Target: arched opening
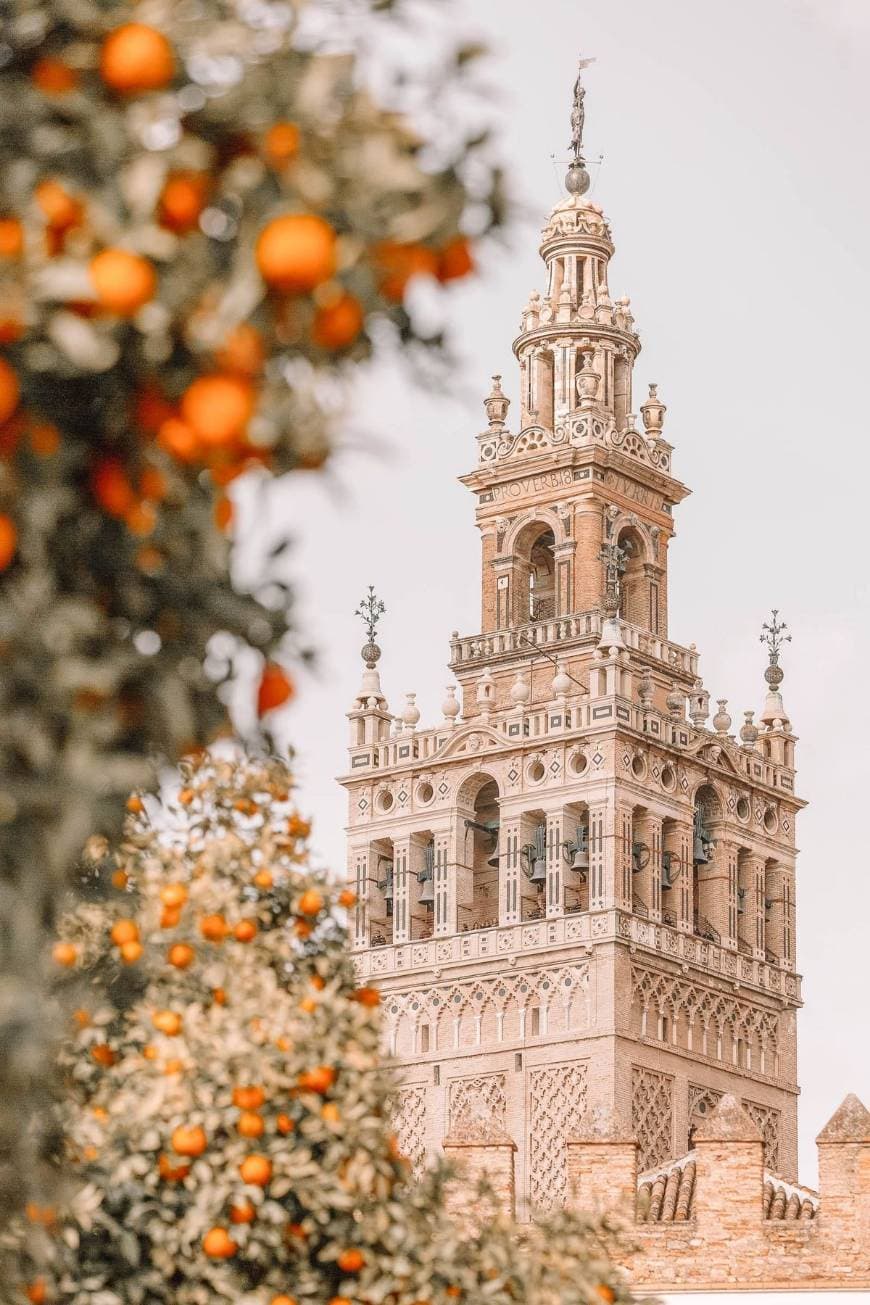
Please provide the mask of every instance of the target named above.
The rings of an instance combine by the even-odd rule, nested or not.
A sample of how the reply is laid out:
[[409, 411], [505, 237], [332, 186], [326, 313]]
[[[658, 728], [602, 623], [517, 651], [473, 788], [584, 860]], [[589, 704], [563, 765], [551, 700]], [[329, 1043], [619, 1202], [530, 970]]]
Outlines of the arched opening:
[[555, 615], [555, 565], [554, 554], [555, 540], [553, 531], [548, 529], [542, 532], [535, 540], [530, 548], [528, 579], [528, 620], [535, 621], [549, 619]]
[[709, 941], [721, 942], [720, 933], [711, 922], [715, 905], [714, 899], [715, 881], [712, 876], [713, 858], [715, 847], [712, 830], [715, 821], [721, 817], [721, 807], [715, 789], [709, 785], [702, 785], [695, 795], [692, 853], [694, 931], [696, 935]]
[[566, 806], [564, 812], [562, 854], [566, 869], [563, 876], [564, 890], [564, 909], [567, 914], [589, 910], [589, 818], [587, 803], [571, 803]]
[[680, 828], [674, 819], [664, 819], [662, 823], [661, 844], [661, 912], [663, 923], [676, 928], [679, 917], [679, 893], [682, 886], [679, 882], [681, 876], [685, 869], [681, 859]]
[[632, 527], [625, 527], [619, 532], [617, 543], [623, 554], [623, 567], [620, 583], [620, 616], [629, 623], [646, 628], [650, 628], [649, 587], [645, 571], [645, 549], [643, 539], [637, 530]]
[[738, 950], [750, 956], [758, 944], [757, 931], [757, 896], [753, 863], [747, 848], [739, 848], [737, 855], [737, 931]]
[[426, 939], [432, 936], [433, 928], [435, 895], [434, 890], [435, 852], [435, 840], [431, 831], [421, 831], [413, 836], [410, 847], [410, 858], [407, 895], [410, 924], [410, 936], [412, 940]]
[[547, 832], [546, 815], [541, 809], [523, 813], [520, 834], [520, 872], [521, 920], [533, 920], [542, 918], [546, 915], [547, 849]]
[[381, 946], [393, 943], [396, 893], [396, 877], [393, 839], [385, 838], [374, 841], [371, 846], [372, 869], [368, 897], [368, 913], [371, 947]]
[[498, 923], [498, 870], [500, 813], [498, 786], [489, 776], [477, 776], [465, 784], [459, 798], [466, 797], [468, 813], [465, 820], [465, 844], [464, 867], [459, 868], [457, 875], [458, 926], [461, 932], [493, 926]]

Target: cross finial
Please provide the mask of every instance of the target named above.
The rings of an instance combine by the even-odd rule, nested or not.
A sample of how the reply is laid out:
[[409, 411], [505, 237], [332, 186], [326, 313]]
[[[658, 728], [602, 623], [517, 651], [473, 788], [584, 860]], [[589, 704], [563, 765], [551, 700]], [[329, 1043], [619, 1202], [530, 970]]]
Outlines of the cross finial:
[[373, 668], [381, 655], [381, 650], [375, 641], [378, 622], [386, 610], [384, 602], [376, 597], [374, 586], [370, 585], [366, 594], [360, 603], [354, 614], [360, 617], [366, 629], [367, 641], [361, 652], [364, 662], [369, 669]]
[[570, 147], [573, 157], [566, 178], [566, 186], [569, 192], [576, 195], [582, 195], [589, 189], [590, 180], [583, 155], [583, 135], [585, 123], [585, 88], [582, 81], [583, 70], [596, 60], [580, 57], [578, 71], [574, 87], [571, 118], [572, 137]]

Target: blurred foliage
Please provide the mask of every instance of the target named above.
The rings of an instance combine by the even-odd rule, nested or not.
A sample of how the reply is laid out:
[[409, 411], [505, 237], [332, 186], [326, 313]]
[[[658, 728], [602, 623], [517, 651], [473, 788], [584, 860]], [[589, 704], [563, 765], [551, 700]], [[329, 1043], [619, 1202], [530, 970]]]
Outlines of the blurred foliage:
[[564, 1213], [518, 1232], [485, 1192], [469, 1192], [469, 1217], [455, 1222], [444, 1213], [445, 1172], [414, 1183], [391, 1130], [389, 1084], [379, 1063], [380, 1015], [376, 989], [357, 986], [338, 912], [353, 905], [353, 895], [310, 873], [306, 849], [307, 826], [293, 806], [290, 776], [279, 762], [211, 760], [184, 767], [181, 790], [161, 809], [134, 798], [124, 841], [116, 858], [96, 839], [88, 891], [60, 924], [54, 952], [54, 998], [66, 1013], [69, 1033], [61, 1054], [67, 1089], [56, 1120], [63, 1140], [57, 1203], [34, 1202], [0, 1240], [1, 1300], [71, 1305], [202, 1305], [222, 1299], [243, 1305], [475, 1304], [594, 1305], [632, 1299], [604, 1251], [602, 1227]]
[[206, 658], [216, 633], [243, 658], [252, 648], [267, 668], [255, 694], [261, 719], [293, 692], [281, 662], [298, 653], [285, 585], [265, 574], [256, 593], [236, 592], [229, 579], [233, 478], [253, 468], [263, 476], [319, 467], [328, 455], [353, 367], [383, 338], [424, 357], [440, 351], [441, 339], [420, 337], [403, 299], [415, 277], [447, 284], [473, 267], [470, 241], [502, 221], [501, 182], [478, 127], [424, 139], [402, 112], [403, 101], [446, 110], [452, 91], [474, 85], [474, 50], [457, 48], [412, 68], [379, 68], [377, 99], [360, 70], [360, 53], [384, 44], [396, 23], [413, 30], [415, 8], [362, 0], [139, 0], [6, 0], [0, 7], [0, 824], [0, 1196], [11, 1197], [34, 1172], [41, 1141], [31, 1130], [44, 1112], [48, 1027], [41, 1004], [41, 956], [59, 892], [90, 834], [117, 832], [122, 794], [151, 782], [156, 766], [210, 741], [228, 727], [218, 679], [233, 679], [237, 657]]

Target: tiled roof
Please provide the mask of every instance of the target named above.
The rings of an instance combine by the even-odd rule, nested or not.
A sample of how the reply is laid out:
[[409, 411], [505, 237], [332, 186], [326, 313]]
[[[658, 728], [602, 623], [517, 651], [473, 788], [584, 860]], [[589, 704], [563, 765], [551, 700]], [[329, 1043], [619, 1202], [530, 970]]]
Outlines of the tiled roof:
[[[641, 1174], [638, 1179], [637, 1217], [640, 1222], [661, 1223], [685, 1221], [693, 1217], [693, 1209], [696, 1169], [696, 1153], [692, 1150], [684, 1156], [656, 1169]], [[764, 1173], [763, 1204], [764, 1218], [771, 1220], [802, 1220], [813, 1219], [818, 1211], [819, 1198], [817, 1193], [787, 1181], [765, 1169]]]

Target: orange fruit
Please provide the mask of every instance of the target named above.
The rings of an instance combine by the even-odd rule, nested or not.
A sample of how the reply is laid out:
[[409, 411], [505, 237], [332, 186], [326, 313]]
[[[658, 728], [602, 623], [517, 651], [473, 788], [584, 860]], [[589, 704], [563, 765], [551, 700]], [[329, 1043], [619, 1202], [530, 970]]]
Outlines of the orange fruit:
[[140, 796], [136, 794], [131, 794], [126, 801], [126, 810], [131, 813], [138, 814], [144, 810], [144, 804]]
[[612, 1305], [616, 1298], [614, 1290], [608, 1285], [603, 1283], [598, 1283], [595, 1288], [596, 1294], [608, 1305]]
[[5, 570], [10, 564], [14, 557], [17, 550], [17, 529], [13, 521], [6, 514], [0, 514], [0, 571]]
[[259, 1086], [239, 1086], [234, 1089], [232, 1095], [233, 1104], [243, 1111], [256, 1111], [265, 1103], [265, 1091]]
[[241, 920], [235, 927], [233, 932], [235, 940], [246, 943], [254, 939], [257, 933], [257, 925], [255, 921], [251, 920]]
[[325, 988], [326, 984], [324, 978], [318, 974], [313, 974], [310, 980], [310, 985], [320, 992]]
[[264, 151], [268, 159], [274, 167], [279, 168], [285, 166], [298, 152], [300, 135], [298, 127], [294, 124], [286, 121], [280, 121], [273, 124], [266, 133], [263, 142]]
[[102, 458], [94, 467], [91, 476], [91, 489], [97, 503], [111, 516], [122, 518], [135, 506], [135, 496], [133, 488], [120, 461], [113, 458]]
[[263, 1121], [260, 1115], [254, 1112], [243, 1112], [240, 1117], [237, 1123], [237, 1129], [241, 1136], [248, 1138], [258, 1138], [263, 1134], [265, 1126]]
[[164, 396], [159, 386], [153, 382], [146, 382], [135, 396], [133, 412], [135, 423], [149, 434], [156, 434], [162, 423], [173, 415], [173, 407]]
[[45, 56], [36, 61], [31, 71], [31, 78], [35, 87], [46, 94], [63, 94], [72, 90], [76, 87], [78, 79], [74, 70], [57, 57]]
[[295, 1130], [295, 1122], [290, 1116], [285, 1113], [280, 1113], [276, 1119], [276, 1125], [277, 1131], [284, 1135], [286, 1135]]
[[90, 262], [90, 276], [98, 304], [108, 312], [124, 317], [133, 317], [142, 306], [153, 298], [157, 283], [156, 273], [151, 263], [139, 255], [127, 250], [118, 248], [108, 248], [95, 255]]
[[165, 498], [168, 488], [166, 478], [162, 471], [158, 468], [153, 466], [146, 466], [142, 471], [139, 482], [139, 490], [144, 499], [160, 502]]
[[158, 210], [160, 225], [178, 234], [183, 234], [197, 227], [200, 215], [205, 205], [210, 185], [210, 179], [206, 174], [186, 172], [171, 174], [167, 179], [159, 200]]
[[78, 955], [78, 949], [73, 943], [60, 941], [54, 944], [52, 951], [52, 958], [56, 964], [66, 967], [70, 967], [75, 965]]
[[333, 276], [336, 265], [336, 233], [322, 217], [310, 214], [288, 214], [274, 219], [265, 226], [258, 237], [255, 250], [258, 269], [269, 288], [288, 293], [306, 293]]
[[188, 891], [185, 885], [181, 883], [175, 882], [164, 886], [160, 891], [160, 899], [164, 905], [171, 908], [182, 907], [187, 900], [188, 895]]
[[162, 422], [158, 430], [157, 439], [158, 444], [173, 457], [182, 462], [193, 462], [200, 453], [200, 441], [195, 431], [185, 422], [178, 418], [171, 417]]
[[299, 1004], [300, 1009], [307, 1014], [313, 1013], [317, 1008], [317, 1003], [312, 997], [305, 997]]
[[20, 391], [18, 378], [14, 370], [5, 359], [0, 358], [0, 424], [5, 423], [14, 413], [19, 401]]
[[158, 1052], [156, 1047], [152, 1045], [147, 1045], [143, 1048], [142, 1055], [147, 1060], [154, 1060], [157, 1058]]
[[163, 1070], [163, 1074], [168, 1076], [182, 1072], [184, 1067], [183, 1062], [179, 1059], [170, 1059], [165, 1064]]
[[378, 274], [380, 290], [385, 299], [401, 303], [411, 278], [421, 275], [435, 276], [438, 269], [438, 258], [433, 251], [422, 245], [385, 241], [374, 248], [373, 257]]
[[73, 196], [57, 181], [49, 178], [44, 180], [37, 185], [34, 192], [35, 199], [49, 227], [58, 232], [64, 232], [80, 223], [84, 213], [84, 207], [81, 201]]
[[135, 921], [128, 919], [119, 919], [113, 926], [110, 932], [110, 936], [111, 940], [115, 945], [120, 946], [128, 942], [139, 940], [139, 929]]
[[30, 428], [29, 437], [32, 450], [38, 457], [47, 457], [56, 453], [60, 446], [61, 440], [60, 431], [52, 423], [44, 422], [34, 422]]
[[219, 1227], [213, 1227], [203, 1238], [203, 1250], [209, 1257], [219, 1259], [227, 1259], [233, 1257], [239, 1248], [236, 1243], [232, 1241], [226, 1229]]
[[25, 1294], [31, 1305], [44, 1305], [47, 1299], [47, 1292], [46, 1281], [42, 1276], [36, 1278], [27, 1286]]
[[235, 372], [250, 376], [257, 376], [262, 370], [265, 358], [265, 348], [261, 334], [255, 327], [246, 322], [241, 322], [230, 331], [216, 355], [216, 360], [222, 371]]
[[296, 1299], [284, 1294], [280, 1294], [272, 1298], [270, 1305], [297, 1305]]
[[239, 1172], [244, 1182], [248, 1184], [264, 1187], [268, 1184], [272, 1176], [272, 1164], [268, 1157], [260, 1154], [253, 1154], [246, 1157], [239, 1166]]
[[458, 236], [446, 244], [441, 250], [438, 256], [437, 277], [442, 283], [466, 276], [474, 270], [475, 265], [471, 250], [470, 242], [464, 237]]
[[171, 1142], [172, 1148], [177, 1154], [192, 1157], [197, 1157], [203, 1154], [207, 1147], [207, 1137], [202, 1127], [197, 1125], [190, 1127], [180, 1126], [175, 1129], [171, 1136]]
[[114, 1051], [106, 1044], [102, 1043], [91, 1046], [91, 1055], [95, 1062], [105, 1067], [111, 1067], [115, 1062]]
[[221, 495], [215, 502], [213, 515], [216, 526], [222, 531], [226, 531], [232, 523], [234, 514], [234, 507], [232, 502], [226, 495]]
[[181, 907], [163, 909], [159, 923], [161, 928], [173, 928], [177, 926], [180, 920], [181, 912]]
[[168, 1036], [176, 1036], [182, 1031], [182, 1018], [178, 1013], [168, 1010], [159, 1010], [152, 1015], [152, 1025], [159, 1031]]
[[90, 1014], [85, 1008], [80, 1008], [73, 1012], [73, 1019], [79, 1028], [89, 1027], [91, 1018]]
[[327, 350], [334, 350], [346, 348], [356, 340], [364, 324], [364, 313], [360, 301], [352, 294], [343, 294], [335, 303], [321, 307], [316, 312], [311, 330], [311, 338], [316, 345]]
[[325, 1122], [332, 1123], [336, 1123], [340, 1121], [341, 1117], [339, 1106], [334, 1102], [325, 1102], [321, 1109], [321, 1117]]
[[324, 903], [323, 898], [320, 893], [313, 889], [307, 889], [299, 900], [297, 909], [301, 914], [314, 916], [318, 914], [323, 907]]
[[126, 888], [128, 881], [128, 877], [126, 872], [120, 869], [113, 872], [111, 878], [112, 886], [119, 890]]
[[356, 1248], [349, 1248], [341, 1253], [338, 1257], [337, 1262], [338, 1266], [343, 1272], [350, 1273], [357, 1273], [364, 1267], [366, 1260], [362, 1251]]
[[258, 716], [262, 716], [289, 701], [294, 696], [294, 688], [292, 683], [283, 668], [272, 662], [266, 664], [263, 670], [258, 688], [257, 703]]
[[178, 800], [181, 805], [189, 806], [195, 796], [194, 790], [190, 788], [182, 788], [178, 794]]
[[263, 869], [255, 874], [253, 878], [254, 885], [264, 890], [270, 889], [273, 885], [274, 880], [270, 871]]
[[22, 223], [16, 218], [9, 217], [0, 219], [0, 258], [16, 258], [22, 253], [24, 244]]
[[183, 1180], [190, 1171], [190, 1165], [173, 1165], [171, 1160], [166, 1154], [161, 1154], [158, 1161], [158, 1172], [161, 1179], [172, 1182]]
[[304, 939], [309, 937], [313, 931], [313, 925], [307, 920], [299, 919], [294, 922], [294, 931], [297, 936]]
[[297, 1081], [300, 1087], [306, 1091], [311, 1091], [323, 1095], [332, 1087], [336, 1078], [336, 1071], [329, 1065], [320, 1065], [299, 1074]]
[[153, 505], [147, 502], [136, 502], [124, 514], [124, 521], [131, 533], [140, 536], [146, 536], [154, 531], [157, 520], [157, 515]]
[[132, 940], [121, 944], [120, 951], [121, 958], [125, 964], [134, 964], [140, 959], [143, 953], [143, 948], [142, 943], [136, 940]]
[[139, 23], [128, 23], [114, 30], [104, 39], [100, 60], [100, 73], [105, 84], [113, 90], [123, 94], [162, 89], [171, 82], [175, 69], [175, 61], [171, 45], [163, 34], [152, 27]]
[[170, 964], [179, 969], [185, 969], [194, 961], [196, 953], [193, 947], [185, 943], [178, 943], [170, 947], [167, 954], [167, 959]]
[[223, 941], [226, 935], [228, 928], [225, 918], [220, 914], [212, 914], [202, 918], [199, 923], [200, 933], [209, 941], [219, 943]]
[[341, 892], [338, 899], [340, 905], [345, 908], [350, 908], [356, 905], [357, 899], [356, 893], [352, 890], [346, 889]]
[[226, 995], [225, 991], [221, 986], [212, 990], [212, 998], [215, 1004], [220, 1005], [226, 1005]]
[[353, 994], [353, 999], [362, 1005], [368, 1007], [375, 1007], [379, 1005], [380, 1001], [380, 992], [375, 988], [366, 986], [357, 989]]
[[210, 446], [231, 443], [243, 435], [256, 407], [256, 397], [253, 385], [244, 377], [219, 373], [198, 378], [186, 390], [181, 401], [181, 416], [201, 442]]
[[250, 1201], [245, 1201], [238, 1204], [235, 1204], [230, 1207], [229, 1215], [230, 1221], [234, 1224], [247, 1224], [253, 1221], [256, 1215], [256, 1209]]

